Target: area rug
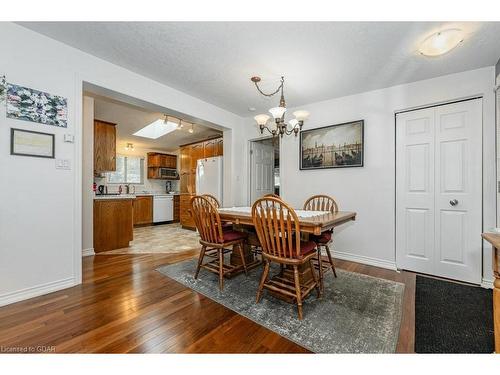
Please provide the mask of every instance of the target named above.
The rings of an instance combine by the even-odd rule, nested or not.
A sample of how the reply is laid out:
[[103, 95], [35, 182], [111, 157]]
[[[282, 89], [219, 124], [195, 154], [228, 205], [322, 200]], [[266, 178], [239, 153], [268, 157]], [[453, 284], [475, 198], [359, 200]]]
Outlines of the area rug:
[[492, 299], [492, 290], [450, 282], [422, 276], [417, 276], [416, 283], [415, 318], [415, 352], [420, 353], [492, 353], [494, 349]]
[[200, 238], [197, 232], [191, 230], [183, 229], [179, 223], [165, 224], [134, 228], [133, 234], [134, 238], [129, 247], [100, 253], [100, 255], [121, 254], [142, 254], [146, 253], [151, 254], [170, 254], [183, 252], [194, 249], [202, 249], [199, 240]]
[[[304, 320], [298, 320], [296, 306], [271, 296], [268, 291], [264, 291], [262, 300], [258, 305], [254, 302], [261, 272], [261, 267], [250, 271], [248, 276], [242, 274], [230, 279], [226, 279], [223, 292], [219, 291], [217, 275], [202, 269], [197, 281], [193, 277], [196, 265], [196, 259], [160, 267], [158, 271], [192, 289], [315, 353], [390, 353], [395, 352], [398, 339], [401, 318], [404, 284], [341, 270], [337, 270], [338, 276], [335, 280], [331, 273], [325, 274], [325, 293], [321, 299], [317, 299], [315, 290], [303, 303]], [[279, 272], [275, 267], [271, 272]]]

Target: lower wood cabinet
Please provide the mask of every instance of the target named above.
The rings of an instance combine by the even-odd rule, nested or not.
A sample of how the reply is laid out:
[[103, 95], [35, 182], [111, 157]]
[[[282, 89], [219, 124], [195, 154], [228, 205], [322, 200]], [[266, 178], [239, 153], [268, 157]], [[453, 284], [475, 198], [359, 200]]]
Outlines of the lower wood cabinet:
[[173, 219], [175, 222], [179, 222], [180, 220], [180, 197], [179, 195], [175, 195], [173, 198], [174, 204], [174, 208]]
[[153, 196], [136, 196], [136, 199], [134, 200], [133, 221], [133, 225], [141, 225], [152, 224], [153, 220]]
[[181, 194], [180, 197], [180, 222], [182, 226], [182, 227], [190, 229], [196, 229], [194, 221], [190, 214], [190, 201], [194, 194]]
[[129, 242], [133, 240], [133, 199], [96, 199], [94, 202], [93, 224], [94, 240], [94, 250], [96, 253], [116, 249], [124, 248], [129, 246]]

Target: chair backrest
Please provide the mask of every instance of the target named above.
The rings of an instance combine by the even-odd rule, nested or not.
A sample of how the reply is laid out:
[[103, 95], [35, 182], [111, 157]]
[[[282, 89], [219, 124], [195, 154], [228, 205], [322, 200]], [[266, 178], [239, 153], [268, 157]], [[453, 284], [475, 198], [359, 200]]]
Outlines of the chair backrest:
[[213, 204], [216, 208], [220, 208], [220, 203], [217, 199], [217, 198], [212, 195], [208, 194], [203, 194], [202, 196], [209, 200], [209, 202]]
[[278, 195], [273, 193], [269, 193], [269, 194], [264, 195], [264, 197], [272, 197], [280, 199], [282, 198]]
[[252, 207], [252, 218], [263, 253], [276, 257], [283, 258], [295, 258], [300, 256], [300, 224], [297, 215], [292, 207], [278, 198], [272, 197], [264, 197], [256, 201]]
[[220, 218], [217, 208], [210, 201], [210, 200], [203, 196], [195, 196], [190, 200], [191, 210], [191, 214], [195, 222], [196, 227], [200, 235], [202, 241], [209, 243], [219, 243], [223, 241], [223, 236]]
[[335, 213], [339, 211], [338, 206], [336, 202], [332, 197], [325, 195], [315, 195], [306, 200], [303, 207], [304, 210], [321, 211], [329, 211]]

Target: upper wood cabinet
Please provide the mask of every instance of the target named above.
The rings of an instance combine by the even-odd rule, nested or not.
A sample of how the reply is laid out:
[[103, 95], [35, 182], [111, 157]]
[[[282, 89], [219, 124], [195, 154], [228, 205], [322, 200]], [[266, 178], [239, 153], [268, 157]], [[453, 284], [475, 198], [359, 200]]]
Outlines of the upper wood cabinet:
[[191, 145], [191, 170], [196, 170], [197, 160], [202, 159], [205, 157], [204, 152], [204, 142], [202, 142], [195, 144]]
[[165, 178], [161, 176], [160, 172], [160, 168], [164, 168], [175, 169], [177, 168], [177, 156], [168, 154], [158, 153], [147, 153], [148, 161], [148, 179], [176, 179], [179, 177], [171, 177]]
[[97, 173], [116, 171], [116, 124], [111, 123], [99, 120], [94, 120], [94, 172]]
[[217, 141], [217, 139], [213, 139], [204, 142], [204, 158], [207, 158], [212, 157], [216, 155]]
[[181, 146], [180, 151], [180, 190], [181, 194], [180, 203], [180, 221], [182, 226], [188, 228], [195, 228], [193, 218], [189, 215], [189, 203], [191, 198], [196, 192], [195, 184], [196, 180], [196, 170], [197, 160], [217, 156], [223, 156], [223, 138], [216, 138], [192, 144]]
[[223, 137], [216, 139], [216, 148], [214, 157], [215, 156], [223, 156]]

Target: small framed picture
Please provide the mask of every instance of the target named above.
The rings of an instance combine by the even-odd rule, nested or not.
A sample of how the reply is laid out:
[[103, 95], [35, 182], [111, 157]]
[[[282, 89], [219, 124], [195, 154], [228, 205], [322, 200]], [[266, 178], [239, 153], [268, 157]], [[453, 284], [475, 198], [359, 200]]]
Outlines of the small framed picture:
[[11, 128], [11, 155], [38, 157], [47, 158], [55, 158], [55, 135], [53, 134], [39, 132], [20, 129]]

